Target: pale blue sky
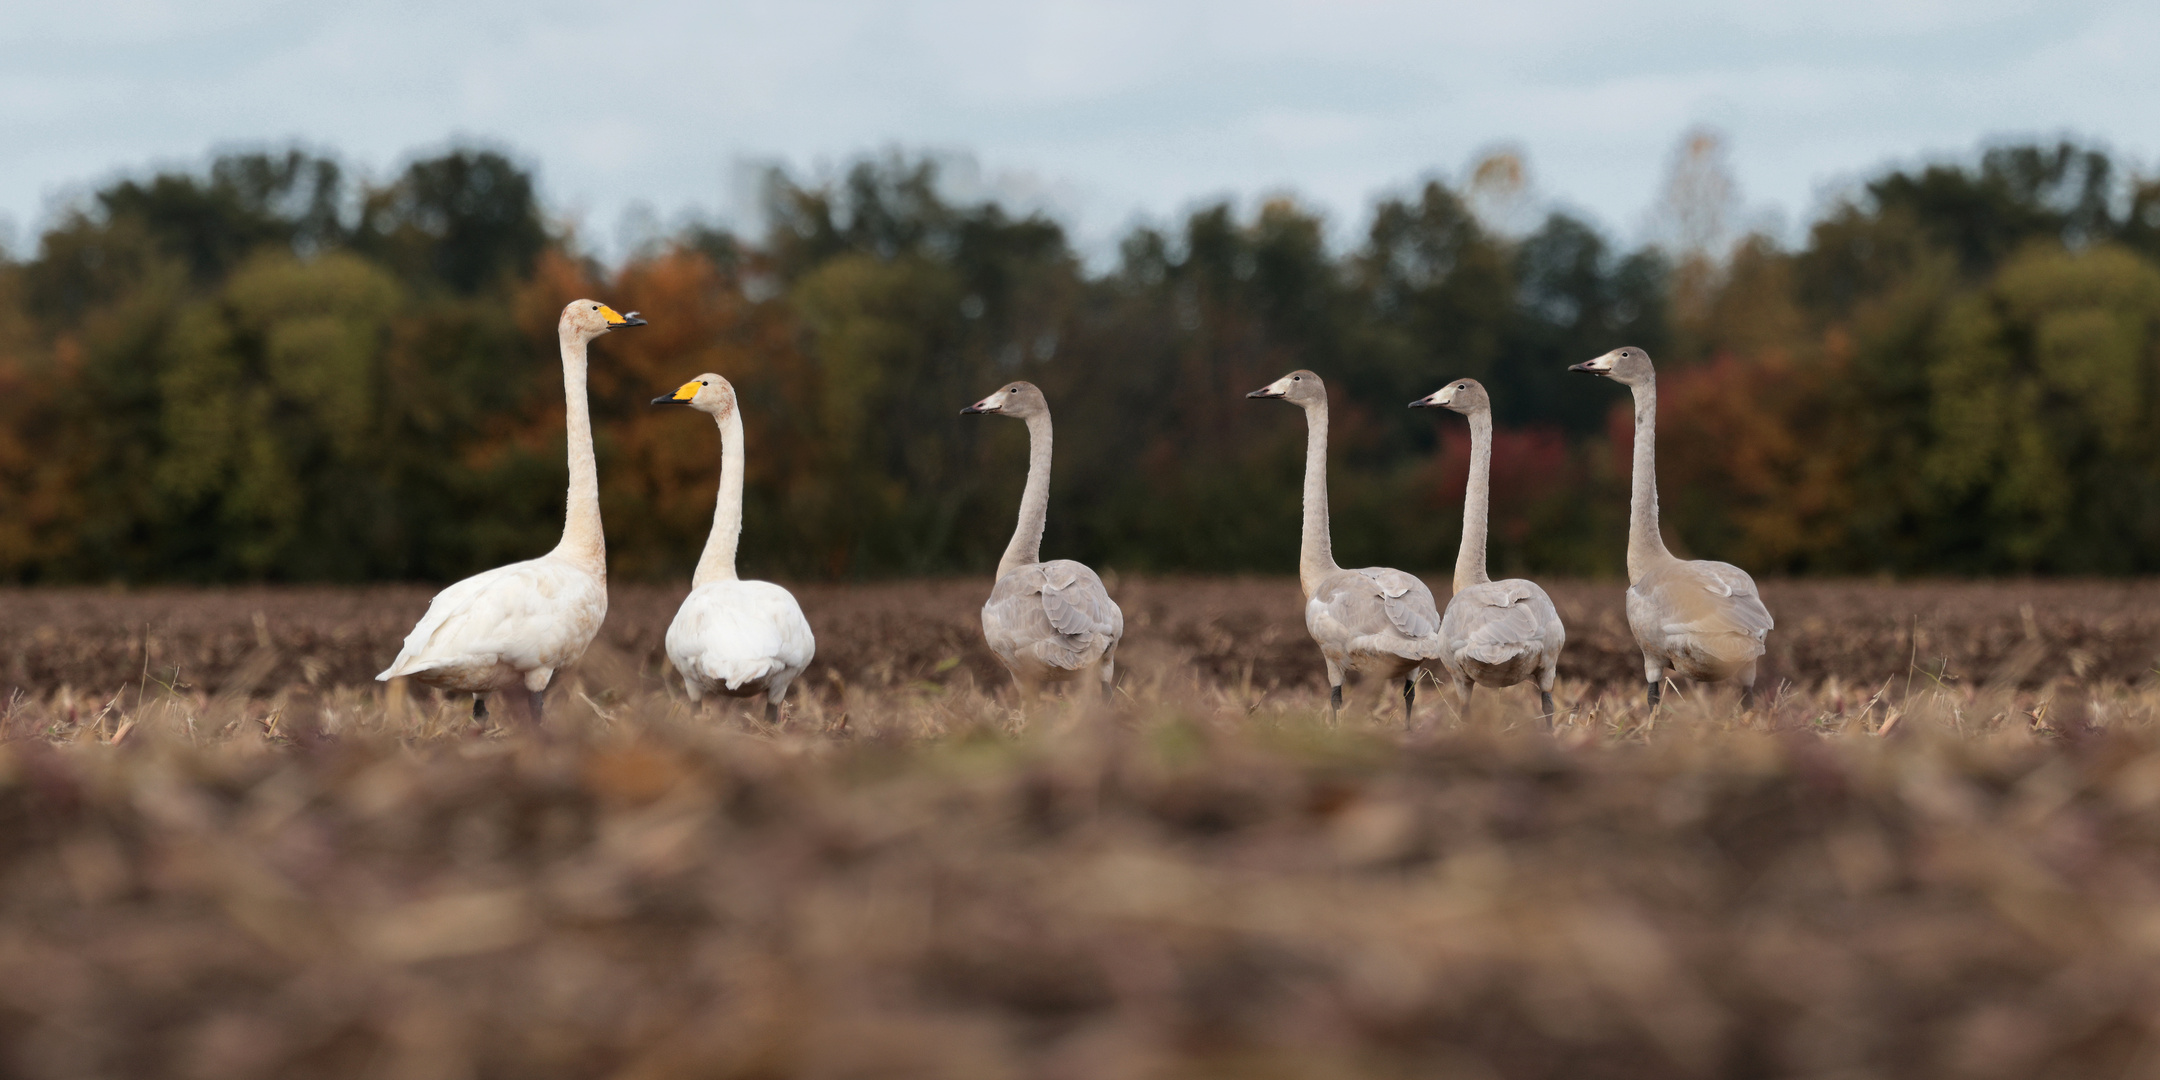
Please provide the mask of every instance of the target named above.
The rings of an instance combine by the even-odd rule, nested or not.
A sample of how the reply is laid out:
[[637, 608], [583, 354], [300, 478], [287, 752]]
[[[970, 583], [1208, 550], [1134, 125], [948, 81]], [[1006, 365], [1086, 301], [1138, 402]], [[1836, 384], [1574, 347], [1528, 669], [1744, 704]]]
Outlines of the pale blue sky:
[[1436, 4], [1382, 0], [1189, 2], [637, 2], [569, 6], [523, 0], [252, 3], [233, 0], [77, 0], [11, 5], [0, 25], [0, 217], [12, 220], [17, 251], [68, 194], [123, 170], [202, 161], [209, 149], [303, 140], [382, 175], [412, 154], [471, 137], [508, 147], [539, 168], [546, 197], [600, 250], [616, 250], [644, 206], [664, 222], [690, 211], [740, 218], [751, 164], [777, 159], [807, 173], [892, 144], [972, 154], [982, 188], [1053, 209], [1095, 253], [1136, 220], [1166, 221], [1201, 200], [1290, 192], [1327, 211], [1343, 236], [1361, 226], [1373, 198], [1433, 173], [1457, 179], [1482, 150], [1509, 143], [1526, 153], [1539, 197], [1586, 213], [1624, 239], [1639, 238], [1676, 138], [1697, 122], [1723, 129], [1749, 216], [1798, 228], [1829, 194], [1888, 163], [1965, 154], [1986, 138], [2080, 134], [2146, 164], [2160, 151], [2160, 4], [2091, 0], [1840, 0], [1808, 5], [1751, 5], [1722, 0]]

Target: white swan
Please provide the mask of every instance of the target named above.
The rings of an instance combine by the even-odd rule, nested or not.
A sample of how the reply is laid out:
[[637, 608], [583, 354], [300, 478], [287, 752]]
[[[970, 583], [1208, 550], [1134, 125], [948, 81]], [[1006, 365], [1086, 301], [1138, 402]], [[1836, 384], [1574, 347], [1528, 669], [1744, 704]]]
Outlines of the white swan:
[[1074, 681], [1093, 671], [1107, 700], [1115, 687], [1115, 653], [1125, 627], [1122, 613], [1093, 569], [1073, 560], [1040, 561], [1039, 548], [1046, 520], [1052, 457], [1052, 422], [1046, 399], [1037, 387], [1025, 381], [1012, 383], [964, 410], [962, 414], [997, 414], [1024, 419], [1029, 432], [1030, 460], [1015, 532], [1000, 562], [992, 594], [981, 611], [986, 642], [1006, 665], [1025, 697], [1032, 697], [1044, 683]]
[[1431, 590], [1414, 575], [1390, 568], [1342, 569], [1332, 558], [1326, 479], [1329, 400], [1321, 379], [1309, 370], [1298, 370], [1247, 396], [1251, 398], [1280, 398], [1302, 407], [1308, 424], [1299, 577], [1306, 599], [1306, 625], [1323, 652], [1330, 686], [1330, 720], [1340, 711], [1345, 672], [1351, 670], [1401, 683], [1406, 725], [1413, 723], [1416, 668], [1441, 655], [1440, 616]]
[[586, 387], [588, 343], [619, 327], [645, 325], [635, 311], [625, 316], [598, 302], [578, 299], [565, 307], [557, 325], [564, 377], [569, 475], [565, 528], [558, 546], [545, 556], [491, 570], [460, 581], [440, 592], [405, 641], [403, 649], [377, 680], [407, 677], [444, 690], [475, 693], [474, 716], [485, 716], [485, 693], [509, 690], [513, 710], [528, 727], [538, 728], [551, 675], [580, 658], [602, 624], [607, 608], [605, 551]]
[[778, 723], [779, 706], [790, 684], [801, 674], [816, 653], [813, 633], [795, 598], [785, 588], [769, 582], [739, 580], [735, 564], [742, 523], [744, 431], [736, 394], [726, 380], [710, 372], [651, 402], [655, 405], [685, 405], [715, 417], [722, 441], [722, 465], [713, 527], [693, 577], [692, 589], [666, 633], [666, 651], [694, 704], [707, 694], [749, 697], [764, 694], [766, 722]]
[[1566, 633], [1553, 602], [1538, 585], [1525, 579], [1489, 580], [1486, 567], [1492, 445], [1492, 414], [1488, 392], [1474, 379], [1459, 379], [1428, 396], [1409, 403], [1411, 408], [1442, 407], [1468, 416], [1471, 435], [1471, 457], [1465, 493], [1463, 527], [1453, 583], [1454, 593], [1442, 614], [1440, 635], [1447, 647], [1440, 660], [1455, 686], [1465, 716], [1474, 685], [1504, 688], [1534, 677], [1539, 688], [1542, 714], [1549, 726], [1554, 710], [1551, 691]]
[[1775, 624], [1749, 574], [1731, 564], [1705, 560], [1679, 560], [1667, 550], [1659, 530], [1655, 469], [1656, 378], [1651, 360], [1642, 349], [1625, 347], [1569, 368], [1612, 379], [1631, 388], [1635, 409], [1630, 531], [1626, 560], [1631, 585], [1625, 597], [1629, 623], [1644, 655], [1649, 705], [1657, 706], [1666, 665], [1691, 679], [1707, 682], [1735, 679], [1741, 686], [1743, 707], [1752, 707], [1758, 659], [1765, 653], [1765, 638]]

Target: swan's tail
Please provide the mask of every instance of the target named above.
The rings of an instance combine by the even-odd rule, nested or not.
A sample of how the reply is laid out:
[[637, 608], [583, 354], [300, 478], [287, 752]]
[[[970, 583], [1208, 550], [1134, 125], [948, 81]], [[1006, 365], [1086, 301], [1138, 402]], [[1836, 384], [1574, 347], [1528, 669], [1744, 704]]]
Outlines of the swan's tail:
[[776, 658], [757, 658], [708, 661], [702, 665], [706, 679], [724, 684], [730, 692], [739, 691], [743, 686], [761, 681], [785, 669], [786, 664]]
[[1414, 661], [1436, 660], [1442, 658], [1447, 651], [1445, 641], [1437, 634], [1416, 638], [1405, 637], [1391, 632], [1363, 636], [1349, 640], [1344, 648], [1351, 653], [1371, 653], [1390, 654]]
[[1464, 657], [1488, 665], [1506, 665], [1519, 659], [1533, 650], [1530, 643], [1515, 641], [1472, 641], [1461, 650]]

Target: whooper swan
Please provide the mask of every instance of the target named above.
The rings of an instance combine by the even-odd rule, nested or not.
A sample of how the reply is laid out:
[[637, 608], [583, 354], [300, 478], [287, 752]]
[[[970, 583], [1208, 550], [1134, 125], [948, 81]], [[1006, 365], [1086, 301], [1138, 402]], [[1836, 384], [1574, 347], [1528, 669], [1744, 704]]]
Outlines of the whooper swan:
[[1332, 558], [1326, 476], [1329, 415], [1327, 393], [1318, 375], [1301, 369], [1247, 395], [1251, 398], [1281, 398], [1303, 408], [1308, 427], [1299, 576], [1306, 599], [1306, 626], [1323, 653], [1330, 685], [1330, 720], [1340, 712], [1345, 671], [1353, 670], [1391, 682], [1400, 681], [1406, 726], [1414, 721], [1415, 669], [1441, 655], [1440, 618], [1431, 590], [1417, 577], [1391, 568], [1342, 569]]
[[1471, 457], [1465, 494], [1462, 535], [1453, 580], [1454, 593], [1442, 615], [1440, 635], [1446, 647], [1440, 658], [1458, 693], [1463, 715], [1467, 716], [1471, 691], [1477, 685], [1503, 689], [1534, 677], [1540, 692], [1541, 712], [1549, 726], [1554, 710], [1551, 691], [1566, 634], [1554, 604], [1538, 585], [1522, 578], [1491, 582], [1486, 567], [1492, 445], [1492, 415], [1489, 395], [1477, 380], [1459, 379], [1428, 396], [1409, 403], [1411, 408], [1441, 407], [1466, 415], [1471, 430]]
[[785, 588], [769, 582], [739, 580], [735, 563], [742, 522], [744, 431], [736, 394], [728, 381], [710, 372], [651, 402], [655, 405], [684, 405], [714, 416], [721, 434], [722, 464], [713, 526], [693, 577], [692, 588], [666, 634], [666, 651], [694, 704], [708, 694], [748, 697], [764, 694], [766, 722], [777, 724], [780, 704], [790, 684], [803, 672], [815, 653], [814, 635], [795, 598]]
[[1069, 683], [1093, 671], [1107, 700], [1114, 690], [1115, 653], [1125, 627], [1122, 613], [1093, 569], [1073, 560], [1040, 561], [1039, 547], [1046, 520], [1052, 459], [1052, 421], [1045, 397], [1034, 384], [1022, 381], [1010, 384], [963, 410], [962, 414], [995, 414], [1024, 419], [1029, 433], [1030, 459], [1015, 532], [998, 566], [994, 588], [981, 613], [986, 642], [1010, 670], [1024, 697], [1033, 697], [1045, 683]]
[[1681, 561], [1669, 552], [1660, 534], [1655, 471], [1656, 378], [1651, 359], [1639, 348], [1623, 347], [1569, 369], [1609, 378], [1632, 389], [1635, 421], [1630, 528], [1626, 560], [1631, 585], [1625, 598], [1630, 626], [1643, 653], [1650, 705], [1657, 705], [1666, 666], [1697, 681], [1738, 680], [1745, 708], [1753, 705], [1757, 664], [1774, 623], [1748, 573], [1727, 563], [1704, 560]]
[[557, 548], [542, 557], [487, 571], [453, 584], [435, 596], [394, 661], [377, 679], [408, 677], [443, 690], [475, 693], [474, 716], [485, 716], [485, 694], [508, 690], [512, 709], [528, 728], [538, 729], [546, 690], [555, 671], [579, 659], [601, 626], [607, 607], [605, 551], [586, 386], [588, 343], [620, 327], [645, 325], [635, 311], [625, 316], [598, 302], [578, 299], [565, 307], [557, 325], [565, 388], [569, 478], [565, 529]]

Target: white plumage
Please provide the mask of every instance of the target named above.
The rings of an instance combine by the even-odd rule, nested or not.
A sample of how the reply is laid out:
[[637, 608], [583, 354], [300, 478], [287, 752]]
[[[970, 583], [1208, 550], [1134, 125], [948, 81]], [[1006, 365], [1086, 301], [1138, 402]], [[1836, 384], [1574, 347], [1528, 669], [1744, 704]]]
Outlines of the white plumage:
[[520, 686], [529, 691], [544, 691], [554, 671], [577, 660], [598, 631], [607, 611], [605, 580], [565, 560], [545, 557], [487, 571], [451, 585], [433, 598], [425, 615], [406, 638], [402, 651], [378, 679], [408, 676], [445, 690], [480, 693]]
[[652, 403], [690, 407], [714, 416], [722, 438], [722, 465], [713, 526], [693, 578], [693, 587], [670, 626], [665, 639], [667, 653], [693, 703], [711, 695], [742, 697], [764, 696], [767, 722], [778, 723], [780, 704], [793, 681], [802, 673], [815, 655], [814, 635], [795, 598], [784, 587], [768, 582], [739, 580], [735, 564], [741, 530], [744, 477], [744, 431], [737, 397], [730, 383], [716, 374], [706, 373]]
[[607, 610], [605, 550], [586, 388], [588, 342], [618, 327], [645, 325], [633, 311], [628, 317], [592, 300], [578, 300], [565, 307], [557, 326], [564, 375], [569, 482], [564, 533], [557, 547], [543, 557], [487, 571], [453, 584], [437, 595], [379, 681], [406, 676], [443, 690], [476, 693], [475, 716], [484, 715], [484, 694], [511, 690], [509, 701], [529, 726], [540, 724], [544, 692], [556, 671], [578, 660], [599, 630]]
[[785, 589], [768, 581], [717, 581], [694, 590], [684, 602], [666, 634], [666, 650], [694, 702], [709, 694], [749, 697], [762, 693], [777, 703], [815, 655], [814, 635], [795, 598]]

